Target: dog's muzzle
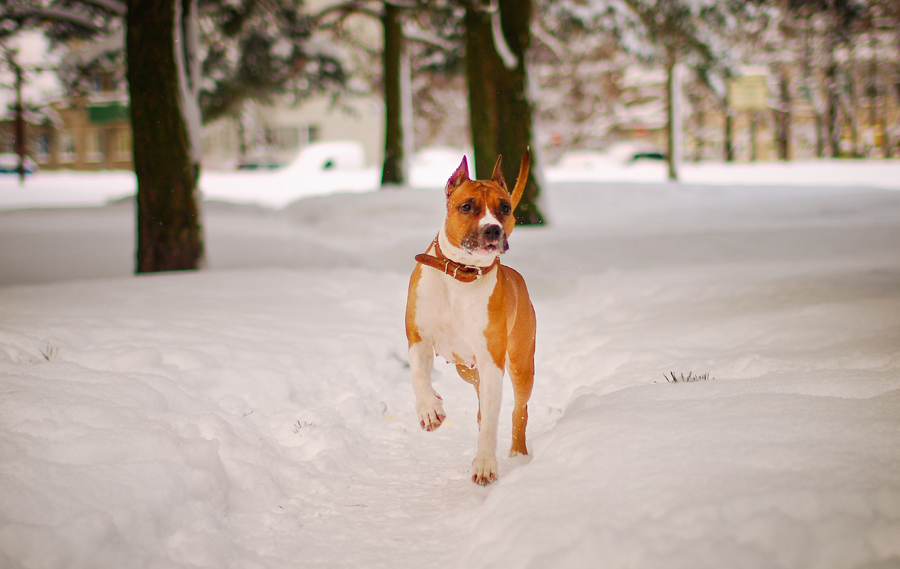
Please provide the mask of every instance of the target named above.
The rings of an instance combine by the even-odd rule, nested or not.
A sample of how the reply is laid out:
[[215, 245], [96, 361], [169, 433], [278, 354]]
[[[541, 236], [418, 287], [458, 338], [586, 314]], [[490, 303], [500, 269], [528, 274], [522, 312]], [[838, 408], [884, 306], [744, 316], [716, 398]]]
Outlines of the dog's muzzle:
[[509, 248], [505, 234], [502, 227], [496, 224], [489, 224], [484, 226], [463, 240], [463, 249], [471, 253], [482, 251], [490, 253], [505, 253]]

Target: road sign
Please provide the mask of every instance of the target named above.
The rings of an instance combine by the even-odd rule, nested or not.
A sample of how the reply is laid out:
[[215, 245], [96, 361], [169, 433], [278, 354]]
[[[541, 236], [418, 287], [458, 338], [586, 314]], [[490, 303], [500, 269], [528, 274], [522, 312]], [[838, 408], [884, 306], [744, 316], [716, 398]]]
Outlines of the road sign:
[[750, 74], [728, 79], [727, 92], [729, 105], [733, 110], [742, 111], [756, 111], [768, 109], [768, 100], [769, 96], [768, 87], [765, 75], [757, 74]]

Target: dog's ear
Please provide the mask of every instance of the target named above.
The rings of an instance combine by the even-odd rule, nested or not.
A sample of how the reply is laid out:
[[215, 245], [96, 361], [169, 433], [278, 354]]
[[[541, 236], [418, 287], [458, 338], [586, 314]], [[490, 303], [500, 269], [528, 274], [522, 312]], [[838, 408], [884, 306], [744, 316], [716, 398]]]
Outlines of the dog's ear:
[[502, 155], [498, 155], [498, 158], [493, 170], [492, 181], [496, 183], [506, 191], [508, 192], [507, 185], [503, 176], [501, 167], [502, 163]]
[[447, 197], [457, 188], [469, 180], [467, 161], [466, 157], [464, 155], [459, 166], [449, 179], [445, 189]]
[[516, 208], [524, 192], [530, 167], [530, 147], [527, 147], [525, 152], [523, 155], [518, 175], [515, 186], [511, 194], [511, 200], [513, 209]]

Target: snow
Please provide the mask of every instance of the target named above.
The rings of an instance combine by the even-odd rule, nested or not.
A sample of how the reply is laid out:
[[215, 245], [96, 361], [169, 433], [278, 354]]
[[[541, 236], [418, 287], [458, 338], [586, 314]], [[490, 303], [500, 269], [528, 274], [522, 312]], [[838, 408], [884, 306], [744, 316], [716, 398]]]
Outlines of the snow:
[[[381, 175], [379, 168], [365, 168], [360, 161], [358, 143], [330, 142], [310, 145], [290, 164], [281, 170], [242, 172], [202, 169], [200, 187], [206, 199], [258, 205], [279, 209], [301, 198], [343, 192], [370, 192], [378, 189]], [[679, 170], [680, 179], [685, 183], [708, 185], [736, 185], [851, 186], [873, 188], [900, 189], [900, 162], [886, 160], [810, 160], [790, 162], [724, 163], [707, 162], [682, 164]], [[22, 188], [12, 176], [0, 177], [0, 210], [47, 207], [97, 206], [135, 195], [136, 185], [133, 173], [122, 171], [84, 173], [64, 171], [46, 171], [29, 179]], [[557, 165], [543, 168], [547, 182], [659, 182], [667, 180], [665, 163], [643, 160], [632, 163], [628, 161], [633, 152], [659, 150], [649, 145], [617, 145], [605, 153], [588, 151], [572, 152], [563, 156]], [[448, 176], [458, 165], [463, 155], [467, 156], [470, 167], [475, 168], [471, 150], [442, 147], [431, 147], [419, 151], [411, 161], [410, 182], [414, 188], [438, 189], [443, 187]], [[336, 167], [326, 170], [322, 165], [330, 159]]]
[[[449, 419], [433, 434], [418, 429], [406, 358], [403, 316], [408, 273], [439, 227], [443, 192], [405, 189], [298, 198], [326, 187], [278, 188], [295, 180], [270, 173], [203, 174], [207, 197], [234, 176], [233, 200], [204, 202], [207, 266], [200, 272], [132, 277], [134, 207], [130, 198], [100, 206], [103, 195], [126, 197], [134, 180], [123, 174], [38, 173], [20, 189], [11, 176], [0, 183], [0, 350], [0, 566], [5, 567], [458, 567], [892, 567], [900, 563], [900, 196], [894, 162], [683, 166], [687, 184], [603, 181], [613, 166], [567, 171], [549, 169], [544, 205], [551, 226], [515, 229], [504, 262], [524, 274], [539, 317], [536, 387], [530, 404], [529, 457], [500, 458], [500, 482], [482, 489], [468, 481], [477, 436], [475, 395], [442, 361], [434, 373]], [[90, 189], [95, 207], [25, 209], [20, 194], [38, 192], [45, 206], [69, 203]], [[511, 398], [505, 398], [499, 448], [509, 445]], [[710, 374], [706, 381], [668, 383], [667, 373]], [[253, 205], [266, 192], [280, 195], [269, 206]], [[634, 167], [652, 173], [657, 163]]]

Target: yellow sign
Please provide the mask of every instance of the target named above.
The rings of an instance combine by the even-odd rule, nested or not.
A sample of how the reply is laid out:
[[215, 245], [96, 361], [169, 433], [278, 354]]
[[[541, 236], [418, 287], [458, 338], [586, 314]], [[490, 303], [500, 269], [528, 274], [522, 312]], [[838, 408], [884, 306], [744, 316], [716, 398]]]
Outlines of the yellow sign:
[[738, 111], [748, 110], [752, 111], [757, 110], [764, 110], [768, 108], [768, 100], [769, 96], [768, 87], [765, 75], [746, 75], [738, 77], [732, 78], [728, 80], [727, 87], [728, 103], [731, 108]]

